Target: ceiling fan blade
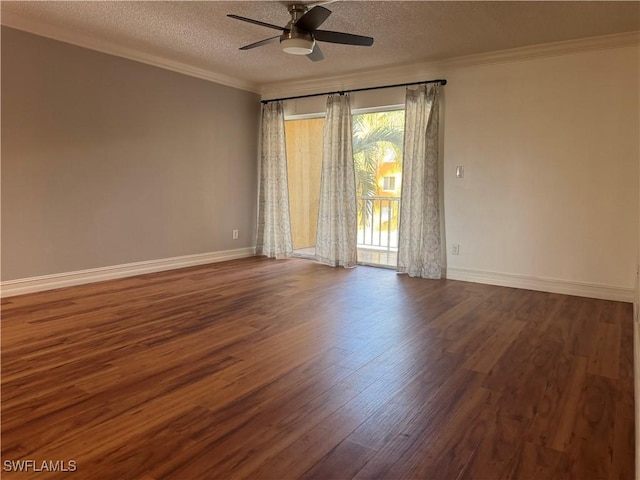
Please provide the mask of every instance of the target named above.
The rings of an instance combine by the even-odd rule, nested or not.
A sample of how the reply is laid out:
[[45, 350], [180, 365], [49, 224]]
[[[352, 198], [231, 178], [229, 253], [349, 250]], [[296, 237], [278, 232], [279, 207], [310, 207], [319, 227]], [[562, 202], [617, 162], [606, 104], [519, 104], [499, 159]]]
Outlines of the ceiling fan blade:
[[306, 55], [310, 60], [314, 62], [319, 61], [324, 59], [324, 56], [318, 44], [316, 43], [312, 52], [311, 53]]
[[321, 6], [317, 5], [299, 18], [295, 24], [295, 26], [307, 32], [313, 32], [331, 15], [331, 11]]
[[312, 33], [316, 40], [332, 43], [344, 44], [348, 45], [369, 46], [373, 45], [374, 39], [370, 37], [363, 36], [340, 32], [321, 30], [317, 30]]
[[228, 14], [227, 17], [246, 22], [266, 27], [282, 31], [284, 27], [280, 27], [275, 25], [260, 21], [240, 16], [233, 14]]
[[247, 50], [255, 48], [272, 42], [279, 39], [280, 38], [279, 34], [278, 36], [268, 38], [239, 48], [241, 50]]

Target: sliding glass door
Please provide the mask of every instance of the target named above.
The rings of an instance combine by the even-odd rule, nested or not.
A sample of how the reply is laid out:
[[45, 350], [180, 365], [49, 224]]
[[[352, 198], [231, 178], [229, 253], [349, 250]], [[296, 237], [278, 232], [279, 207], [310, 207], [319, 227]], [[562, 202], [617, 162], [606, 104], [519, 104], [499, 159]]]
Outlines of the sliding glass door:
[[395, 267], [397, 263], [398, 237], [398, 226], [402, 173], [402, 161], [404, 110], [366, 113], [353, 115], [353, 148], [356, 176], [356, 185], [358, 204], [358, 261], [365, 264]]
[[[358, 263], [396, 268], [397, 262], [398, 234], [402, 172], [404, 110], [394, 110], [353, 114], [353, 152], [356, 176], [356, 190], [358, 206]], [[315, 253], [315, 245], [322, 158], [323, 118], [308, 119], [292, 119], [285, 122], [287, 150], [290, 208], [295, 255], [312, 257]]]

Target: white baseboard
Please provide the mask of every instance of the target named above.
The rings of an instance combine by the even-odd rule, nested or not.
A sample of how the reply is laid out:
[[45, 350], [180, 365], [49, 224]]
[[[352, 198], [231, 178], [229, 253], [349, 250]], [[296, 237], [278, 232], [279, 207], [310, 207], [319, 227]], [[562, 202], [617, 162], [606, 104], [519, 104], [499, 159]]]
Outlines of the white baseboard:
[[0, 282], [0, 298], [65, 287], [102, 281], [134, 276], [144, 274], [236, 259], [249, 257], [255, 255], [255, 247], [248, 247], [239, 249], [190, 255], [110, 266], [84, 270]]
[[634, 302], [636, 294], [635, 288], [628, 288], [562, 280], [532, 277], [521, 275], [481, 271], [448, 266], [446, 278], [450, 279], [532, 290], [603, 299], [627, 302]]

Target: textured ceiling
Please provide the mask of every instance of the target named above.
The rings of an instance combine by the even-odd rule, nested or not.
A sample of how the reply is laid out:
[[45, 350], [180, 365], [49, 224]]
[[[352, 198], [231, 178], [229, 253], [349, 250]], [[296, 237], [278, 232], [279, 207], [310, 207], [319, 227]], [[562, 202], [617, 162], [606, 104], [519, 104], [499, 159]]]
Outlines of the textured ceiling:
[[277, 43], [246, 51], [239, 51], [238, 47], [278, 34], [275, 30], [227, 18], [225, 14], [232, 13], [284, 26], [288, 20], [287, 2], [278, 1], [100, 2], [12, 2], [2, 1], [2, 23], [37, 33], [82, 44], [82, 37], [104, 45], [116, 46], [229, 77], [257, 87], [282, 82], [348, 74], [356, 72], [566, 40], [640, 30], [640, 2], [585, 2], [579, 1], [507, 2], [381, 1], [336, 1], [326, 5], [333, 13], [321, 28], [375, 37], [373, 47], [359, 47], [320, 43], [326, 59], [318, 62], [282, 53]]

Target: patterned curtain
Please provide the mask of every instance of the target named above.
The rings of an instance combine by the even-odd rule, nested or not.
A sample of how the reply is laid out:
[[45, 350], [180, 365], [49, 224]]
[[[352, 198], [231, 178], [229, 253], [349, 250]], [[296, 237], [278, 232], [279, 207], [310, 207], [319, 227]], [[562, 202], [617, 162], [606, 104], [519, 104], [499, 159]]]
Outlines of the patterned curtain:
[[287, 167], [283, 104], [281, 101], [264, 104], [262, 112], [261, 160], [260, 169], [259, 204], [256, 254], [270, 257], [281, 258], [289, 257], [293, 252], [293, 246], [290, 219], [288, 189]]
[[327, 112], [324, 126], [323, 153], [320, 200], [316, 244], [316, 257], [320, 262], [333, 266], [354, 267], [357, 262], [357, 207], [352, 140], [352, 121], [349, 95], [329, 96], [327, 100]]
[[437, 279], [441, 278], [441, 243], [438, 176], [439, 106], [439, 98], [440, 84], [421, 85], [418, 89], [407, 88], [406, 95], [405, 128], [401, 202], [400, 214], [398, 272], [414, 277]]

